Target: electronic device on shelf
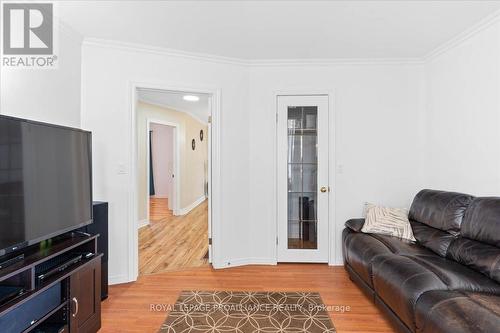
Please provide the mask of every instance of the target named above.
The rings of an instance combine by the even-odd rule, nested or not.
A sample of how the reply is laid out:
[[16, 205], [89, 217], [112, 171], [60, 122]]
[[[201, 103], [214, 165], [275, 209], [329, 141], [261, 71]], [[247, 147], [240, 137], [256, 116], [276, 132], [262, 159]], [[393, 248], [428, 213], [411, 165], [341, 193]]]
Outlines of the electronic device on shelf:
[[70, 267], [84, 260], [92, 258], [95, 254], [91, 252], [85, 252], [83, 253], [69, 253], [58, 257], [53, 260], [49, 261], [44, 265], [40, 265], [36, 273], [37, 282], [40, 283], [47, 280], [47, 279], [56, 274], [64, 271]]
[[0, 286], [0, 304], [2, 305], [7, 303], [11, 301], [24, 294], [25, 290], [23, 287], [15, 286]]
[[23, 253], [12, 258], [5, 260], [4, 259], [1, 263], [0, 261], [0, 269], [2, 269], [12, 265], [18, 262], [23, 260], [25, 256]]

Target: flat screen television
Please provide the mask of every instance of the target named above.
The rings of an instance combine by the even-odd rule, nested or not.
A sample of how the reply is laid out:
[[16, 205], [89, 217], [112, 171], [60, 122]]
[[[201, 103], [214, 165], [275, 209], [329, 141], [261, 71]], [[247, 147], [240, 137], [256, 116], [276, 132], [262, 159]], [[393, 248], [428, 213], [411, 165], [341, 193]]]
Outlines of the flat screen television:
[[0, 256], [92, 223], [92, 174], [91, 133], [83, 130], [53, 125], [5, 116], [0, 116]]

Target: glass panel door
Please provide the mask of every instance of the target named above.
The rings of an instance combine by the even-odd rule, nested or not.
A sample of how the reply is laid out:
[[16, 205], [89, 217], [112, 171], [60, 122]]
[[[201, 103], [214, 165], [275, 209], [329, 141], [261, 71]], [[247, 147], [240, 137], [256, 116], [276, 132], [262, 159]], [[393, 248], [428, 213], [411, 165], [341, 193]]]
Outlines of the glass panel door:
[[329, 158], [329, 137], [328, 96], [278, 96], [277, 105], [278, 120], [277, 127], [277, 218], [278, 222], [277, 259], [281, 262], [328, 262], [329, 246], [328, 208], [329, 204], [328, 168]]
[[288, 106], [288, 113], [287, 123], [288, 135], [288, 158], [287, 162], [288, 170], [288, 234], [287, 245], [289, 249], [317, 249], [317, 221], [316, 217], [317, 205], [316, 195], [317, 183], [317, 111], [317, 106]]

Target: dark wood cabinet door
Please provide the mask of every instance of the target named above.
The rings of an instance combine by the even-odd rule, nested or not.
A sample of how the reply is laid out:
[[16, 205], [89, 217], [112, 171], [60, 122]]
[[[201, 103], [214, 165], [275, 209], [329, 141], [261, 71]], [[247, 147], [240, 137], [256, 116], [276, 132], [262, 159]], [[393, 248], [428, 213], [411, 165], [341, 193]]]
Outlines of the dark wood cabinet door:
[[70, 277], [70, 333], [94, 333], [98, 331], [101, 325], [101, 299], [100, 295], [101, 267], [101, 258], [97, 257], [89, 262]]

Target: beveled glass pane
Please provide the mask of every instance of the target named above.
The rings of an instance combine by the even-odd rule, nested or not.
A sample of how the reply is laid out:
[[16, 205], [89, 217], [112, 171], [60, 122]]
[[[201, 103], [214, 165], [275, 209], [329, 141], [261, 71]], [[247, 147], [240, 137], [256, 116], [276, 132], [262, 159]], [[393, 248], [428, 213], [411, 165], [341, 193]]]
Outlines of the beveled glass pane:
[[303, 187], [302, 191], [307, 192], [316, 192], [317, 188], [317, 164], [302, 164], [302, 175]]
[[288, 196], [288, 219], [291, 220], [299, 220], [301, 215], [300, 198], [300, 193], [289, 193]]
[[289, 135], [288, 138], [288, 163], [298, 163], [302, 162], [301, 145], [302, 137], [299, 135]]
[[299, 199], [300, 204], [301, 218], [302, 221], [311, 221], [316, 220], [317, 212], [317, 206], [316, 193], [302, 193], [302, 194]]
[[301, 225], [302, 233], [302, 244], [301, 244], [303, 249], [317, 249], [317, 223], [315, 222], [302, 222], [302, 227]]
[[308, 129], [316, 129], [317, 127], [317, 107], [304, 107], [303, 110], [303, 128]]
[[302, 162], [305, 163], [317, 163], [317, 148], [316, 144], [317, 140], [317, 136], [314, 134], [307, 134], [302, 136]]
[[291, 249], [301, 249], [301, 243], [302, 243], [301, 239], [301, 235], [302, 233], [300, 229], [301, 226], [300, 221], [296, 220], [298, 221], [289, 220], [288, 223], [288, 248]]
[[303, 127], [303, 118], [302, 107], [288, 107], [288, 118], [287, 125], [288, 129], [299, 129]]
[[300, 164], [288, 164], [288, 191], [291, 192], [301, 192], [302, 190], [302, 165]]

